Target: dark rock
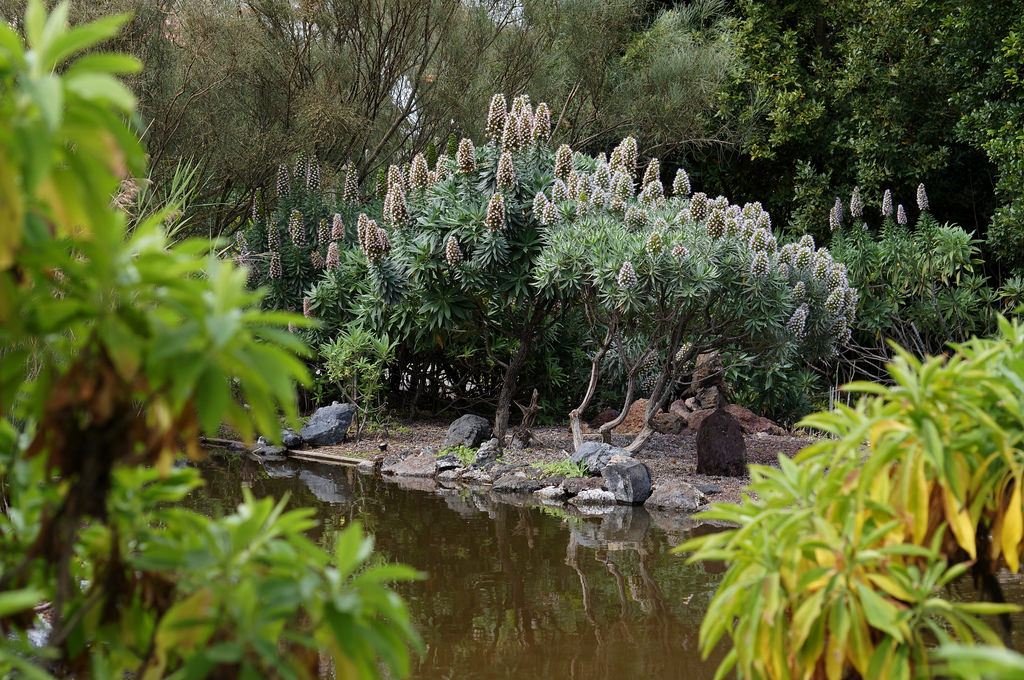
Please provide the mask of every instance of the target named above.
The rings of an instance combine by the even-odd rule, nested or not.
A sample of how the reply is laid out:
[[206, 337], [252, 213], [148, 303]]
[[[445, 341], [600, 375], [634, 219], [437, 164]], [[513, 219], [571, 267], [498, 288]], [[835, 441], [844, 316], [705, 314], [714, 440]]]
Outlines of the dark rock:
[[700, 410], [696, 410], [690, 413], [687, 419], [688, 423], [688, 427], [690, 430], [697, 431], [704, 420], [714, 412], [714, 409], [702, 409]]
[[652, 419], [652, 426], [655, 431], [662, 434], [668, 434], [672, 435], [681, 433], [687, 426], [687, 420], [681, 415], [675, 412], [670, 412], [666, 413], [656, 413]]
[[501, 457], [501, 446], [498, 438], [493, 438], [481, 445], [477, 452], [473, 466], [479, 468], [495, 462]]
[[582, 463], [586, 465], [589, 475], [598, 475], [614, 455], [632, 457], [628, 451], [602, 442], [586, 441], [571, 456], [572, 462], [578, 464]]
[[697, 358], [692, 378], [693, 380], [692, 386], [695, 391], [713, 385], [722, 385], [724, 376], [724, 365], [718, 352], [711, 352], [709, 353], [700, 354]]
[[695, 512], [702, 506], [708, 503], [703, 493], [687, 482], [672, 480], [660, 482], [644, 504], [646, 508], [675, 510], [687, 512]]
[[754, 434], [764, 432], [774, 434], [773, 429], [779, 427], [769, 419], [757, 415], [748, 409], [736, 404], [731, 404], [724, 407], [724, 409], [737, 420], [741, 428], [745, 434]]
[[457, 480], [461, 472], [460, 468], [455, 468], [442, 471], [437, 473], [436, 478], [439, 482], [453, 482]]
[[694, 482], [693, 486], [705, 495], [714, 495], [723, 493], [723, 489], [720, 487], [712, 483]]
[[293, 430], [289, 429], [284, 429], [281, 434], [282, 444], [288, 449], [297, 449], [302, 447], [305, 443], [301, 436]]
[[589, 424], [591, 429], [595, 430], [595, 431], [605, 424], [613, 420], [618, 417], [619, 411], [612, 408], [605, 408], [594, 417]]
[[261, 459], [265, 460], [276, 461], [284, 460], [284, 457], [287, 452], [286, 448], [282, 446], [266, 445], [256, 449], [253, 453]]
[[696, 436], [697, 474], [724, 476], [744, 476], [747, 472], [745, 452], [745, 444], [743, 433], [737, 420], [725, 409], [718, 409], [702, 422]]
[[726, 401], [722, 389], [716, 385], [712, 385], [698, 390], [696, 398], [697, 404], [701, 409], [715, 409], [725, 405]]
[[634, 460], [629, 460], [621, 462], [617, 461], [610, 463], [602, 469], [601, 474], [604, 481], [604, 487], [613, 494], [618, 502], [626, 504], [643, 504], [651, 494], [651, 479], [649, 470], [645, 464]]
[[383, 466], [381, 471], [383, 475], [389, 475], [411, 477], [434, 477], [437, 459], [432, 453], [423, 453], [421, 454], [409, 456], [399, 461], [389, 465]]
[[452, 454], [435, 458], [435, 471], [439, 473], [463, 467], [462, 461]]
[[465, 446], [469, 448], [476, 448], [492, 436], [492, 428], [488, 420], [480, 416], [467, 414], [454, 421], [448, 428], [442, 447], [455, 446]]
[[307, 422], [299, 434], [306, 444], [313, 446], [327, 446], [339, 444], [345, 441], [345, 436], [356, 410], [355, 406], [351, 404], [340, 404], [336, 401], [332, 405], [318, 408]]
[[515, 493], [531, 493], [545, 487], [544, 483], [538, 480], [527, 477], [521, 473], [513, 473], [511, 474], [506, 474], [495, 480], [492, 486], [492, 491], [498, 492]]
[[587, 478], [567, 478], [562, 482], [561, 487], [566, 491], [568, 495], [573, 496], [577, 495], [585, 490], [594, 489], [603, 489], [604, 479], [599, 477], [589, 477]]

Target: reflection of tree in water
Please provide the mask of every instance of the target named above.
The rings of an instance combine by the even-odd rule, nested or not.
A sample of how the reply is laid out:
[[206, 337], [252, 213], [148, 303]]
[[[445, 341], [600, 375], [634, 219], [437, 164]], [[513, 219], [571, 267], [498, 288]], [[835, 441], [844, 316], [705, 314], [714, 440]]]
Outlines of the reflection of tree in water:
[[[687, 566], [683, 558], [667, 552], [680, 539], [651, 528], [652, 518], [642, 509], [617, 508], [601, 519], [556, 518], [536, 507], [522, 507], [496, 502], [489, 496], [449, 489], [445, 496], [408, 490], [349, 469], [283, 463], [275, 470], [246, 467], [208, 473], [208, 491], [226, 509], [239, 499], [242, 478], [257, 496], [291, 494], [289, 507], [315, 507], [321, 526], [310, 538], [328, 544], [336, 529], [358, 518], [375, 537], [379, 559], [404, 562], [428, 574], [423, 581], [398, 586], [425, 644], [425, 654], [415, 663], [414, 678], [526, 678], [539, 675], [587, 679], [644, 677], [700, 679], [712, 677], [717, 661], [700, 662], [696, 641], [702, 613], [718, 581], [699, 565]], [[321, 500], [299, 473], [302, 468], [338, 483], [330, 488], [347, 490], [348, 502], [329, 503]]]

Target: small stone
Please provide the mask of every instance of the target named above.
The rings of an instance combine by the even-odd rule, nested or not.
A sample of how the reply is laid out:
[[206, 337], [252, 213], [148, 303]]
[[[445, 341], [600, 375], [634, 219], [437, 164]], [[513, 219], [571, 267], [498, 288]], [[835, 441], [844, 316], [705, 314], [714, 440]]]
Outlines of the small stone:
[[662, 434], [668, 434], [672, 435], [681, 433], [687, 426], [687, 421], [684, 416], [671, 411], [667, 413], [657, 413], [652, 419], [652, 426], [655, 431]]
[[494, 482], [492, 486], [492, 491], [498, 492], [515, 493], [531, 493], [543, 487], [545, 484], [535, 479], [531, 479], [520, 473], [504, 474]]
[[383, 466], [381, 472], [385, 475], [403, 476], [412, 477], [433, 477], [435, 473], [436, 463], [437, 459], [431, 453], [424, 453], [425, 454], [412, 455], [390, 465]]
[[535, 495], [544, 500], [559, 501], [566, 499], [570, 494], [563, 488], [559, 486], [546, 486], [534, 492]]
[[658, 484], [644, 504], [646, 508], [673, 510], [688, 512], [695, 512], [702, 506], [707, 504], [707, 498], [702, 492], [689, 483], [681, 481], [663, 481]]
[[437, 472], [436, 479], [441, 482], [453, 482], [457, 480], [461, 472], [461, 470], [457, 468], [448, 469], [438, 473]]
[[281, 435], [282, 445], [288, 449], [296, 449], [300, 448], [305, 444], [301, 436], [293, 430], [289, 429], [283, 429]]
[[453, 455], [445, 455], [435, 459], [435, 470], [438, 474], [444, 472], [462, 467], [464, 467], [460, 459]]
[[492, 475], [484, 470], [471, 468], [464, 471], [459, 475], [458, 479], [463, 482], [469, 484], [487, 485], [492, 483], [494, 479]]
[[697, 431], [704, 420], [715, 411], [712, 409], [702, 409], [691, 412], [688, 416], [688, 427], [690, 430]]
[[599, 477], [589, 477], [587, 478], [567, 478], [561, 483], [561, 487], [565, 490], [568, 495], [574, 496], [586, 490], [603, 488], [603, 479]]
[[676, 400], [671, 403], [668, 412], [677, 414], [685, 418], [691, 410], [691, 409], [687, 407], [685, 400]]
[[597, 505], [614, 505], [617, 503], [615, 495], [612, 492], [601, 489], [586, 489], [575, 496], [568, 501], [578, 506]]
[[723, 489], [715, 484], [703, 482], [694, 482], [693, 486], [705, 495], [715, 495], [723, 493]]
[[498, 438], [493, 438], [481, 445], [477, 452], [473, 467], [483, 467], [498, 460], [501, 456], [501, 446]]
[[731, 404], [724, 407], [724, 409], [737, 420], [743, 432], [747, 434], [768, 433], [774, 434], [773, 429], [779, 427], [773, 422], [767, 418], [757, 415], [745, 407], [735, 404]]
[[589, 475], [598, 475], [603, 468], [608, 464], [613, 455], [621, 455], [631, 458], [631, 454], [625, 450], [602, 442], [586, 441], [571, 455], [572, 462], [576, 464], [582, 463], [586, 465]]

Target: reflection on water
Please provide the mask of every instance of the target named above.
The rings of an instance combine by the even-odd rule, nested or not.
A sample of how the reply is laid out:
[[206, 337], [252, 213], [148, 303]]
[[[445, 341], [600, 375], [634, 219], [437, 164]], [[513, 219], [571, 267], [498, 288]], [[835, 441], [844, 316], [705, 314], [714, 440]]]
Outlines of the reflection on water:
[[696, 529], [688, 518], [619, 506], [598, 517], [570, 517], [561, 510], [533, 505], [530, 498], [513, 495], [497, 498], [460, 489], [436, 489], [430, 480], [403, 480], [400, 484], [360, 475], [354, 469], [290, 461], [264, 466], [237, 460], [229, 464], [208, 463], [202, 470], [208, 486], [190, 500], [194, 507], [210, 513], [223, 513], [239, 502], [243, 484], [259, 496], [291, 494], [290, 506], [313, 506], [321, 523], [313, 539], [329, 542], [333, 530], [357, 517], [376, 538], [376, 548], [383, 560], [404, 562], [426, 573], [425, 580], [399, 586], [426, 647], [413, 672], [415, 678], [528, 678], [539, 674], [559, 678], [712, 678], [718, 658], [701, 661], [696, 643], [700, 621], [719, 577], [701, 565], [689, 565], [668, 550]]

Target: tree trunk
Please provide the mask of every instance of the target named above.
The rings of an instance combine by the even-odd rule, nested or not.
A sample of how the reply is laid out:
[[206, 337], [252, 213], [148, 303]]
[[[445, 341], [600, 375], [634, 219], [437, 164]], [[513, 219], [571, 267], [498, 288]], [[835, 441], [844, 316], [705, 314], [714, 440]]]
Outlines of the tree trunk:
[[582, 416], [596, 391], [596, 387], [600, 372], [600, 364], [611, 344], [613, 335], [611, 329], [609, 329], [600, 348], [593, 358], [590, 378], [585, 396], [579, 406], [570, 412], [570, 423], [573, 439], [574, 451], [583, 443]]
[[533, 347], [534, 336], [541, 320], [550, 308], [549, 304], [538, 303], [535, 307], [530, 319], [522, 328], [519, 335], [519, 347], [516, 354], [507, 365], [499, 395], [495, 416], [494, 436], [502, 442], [507, 432], [511, 408], [518, 385], [518, 377]]

